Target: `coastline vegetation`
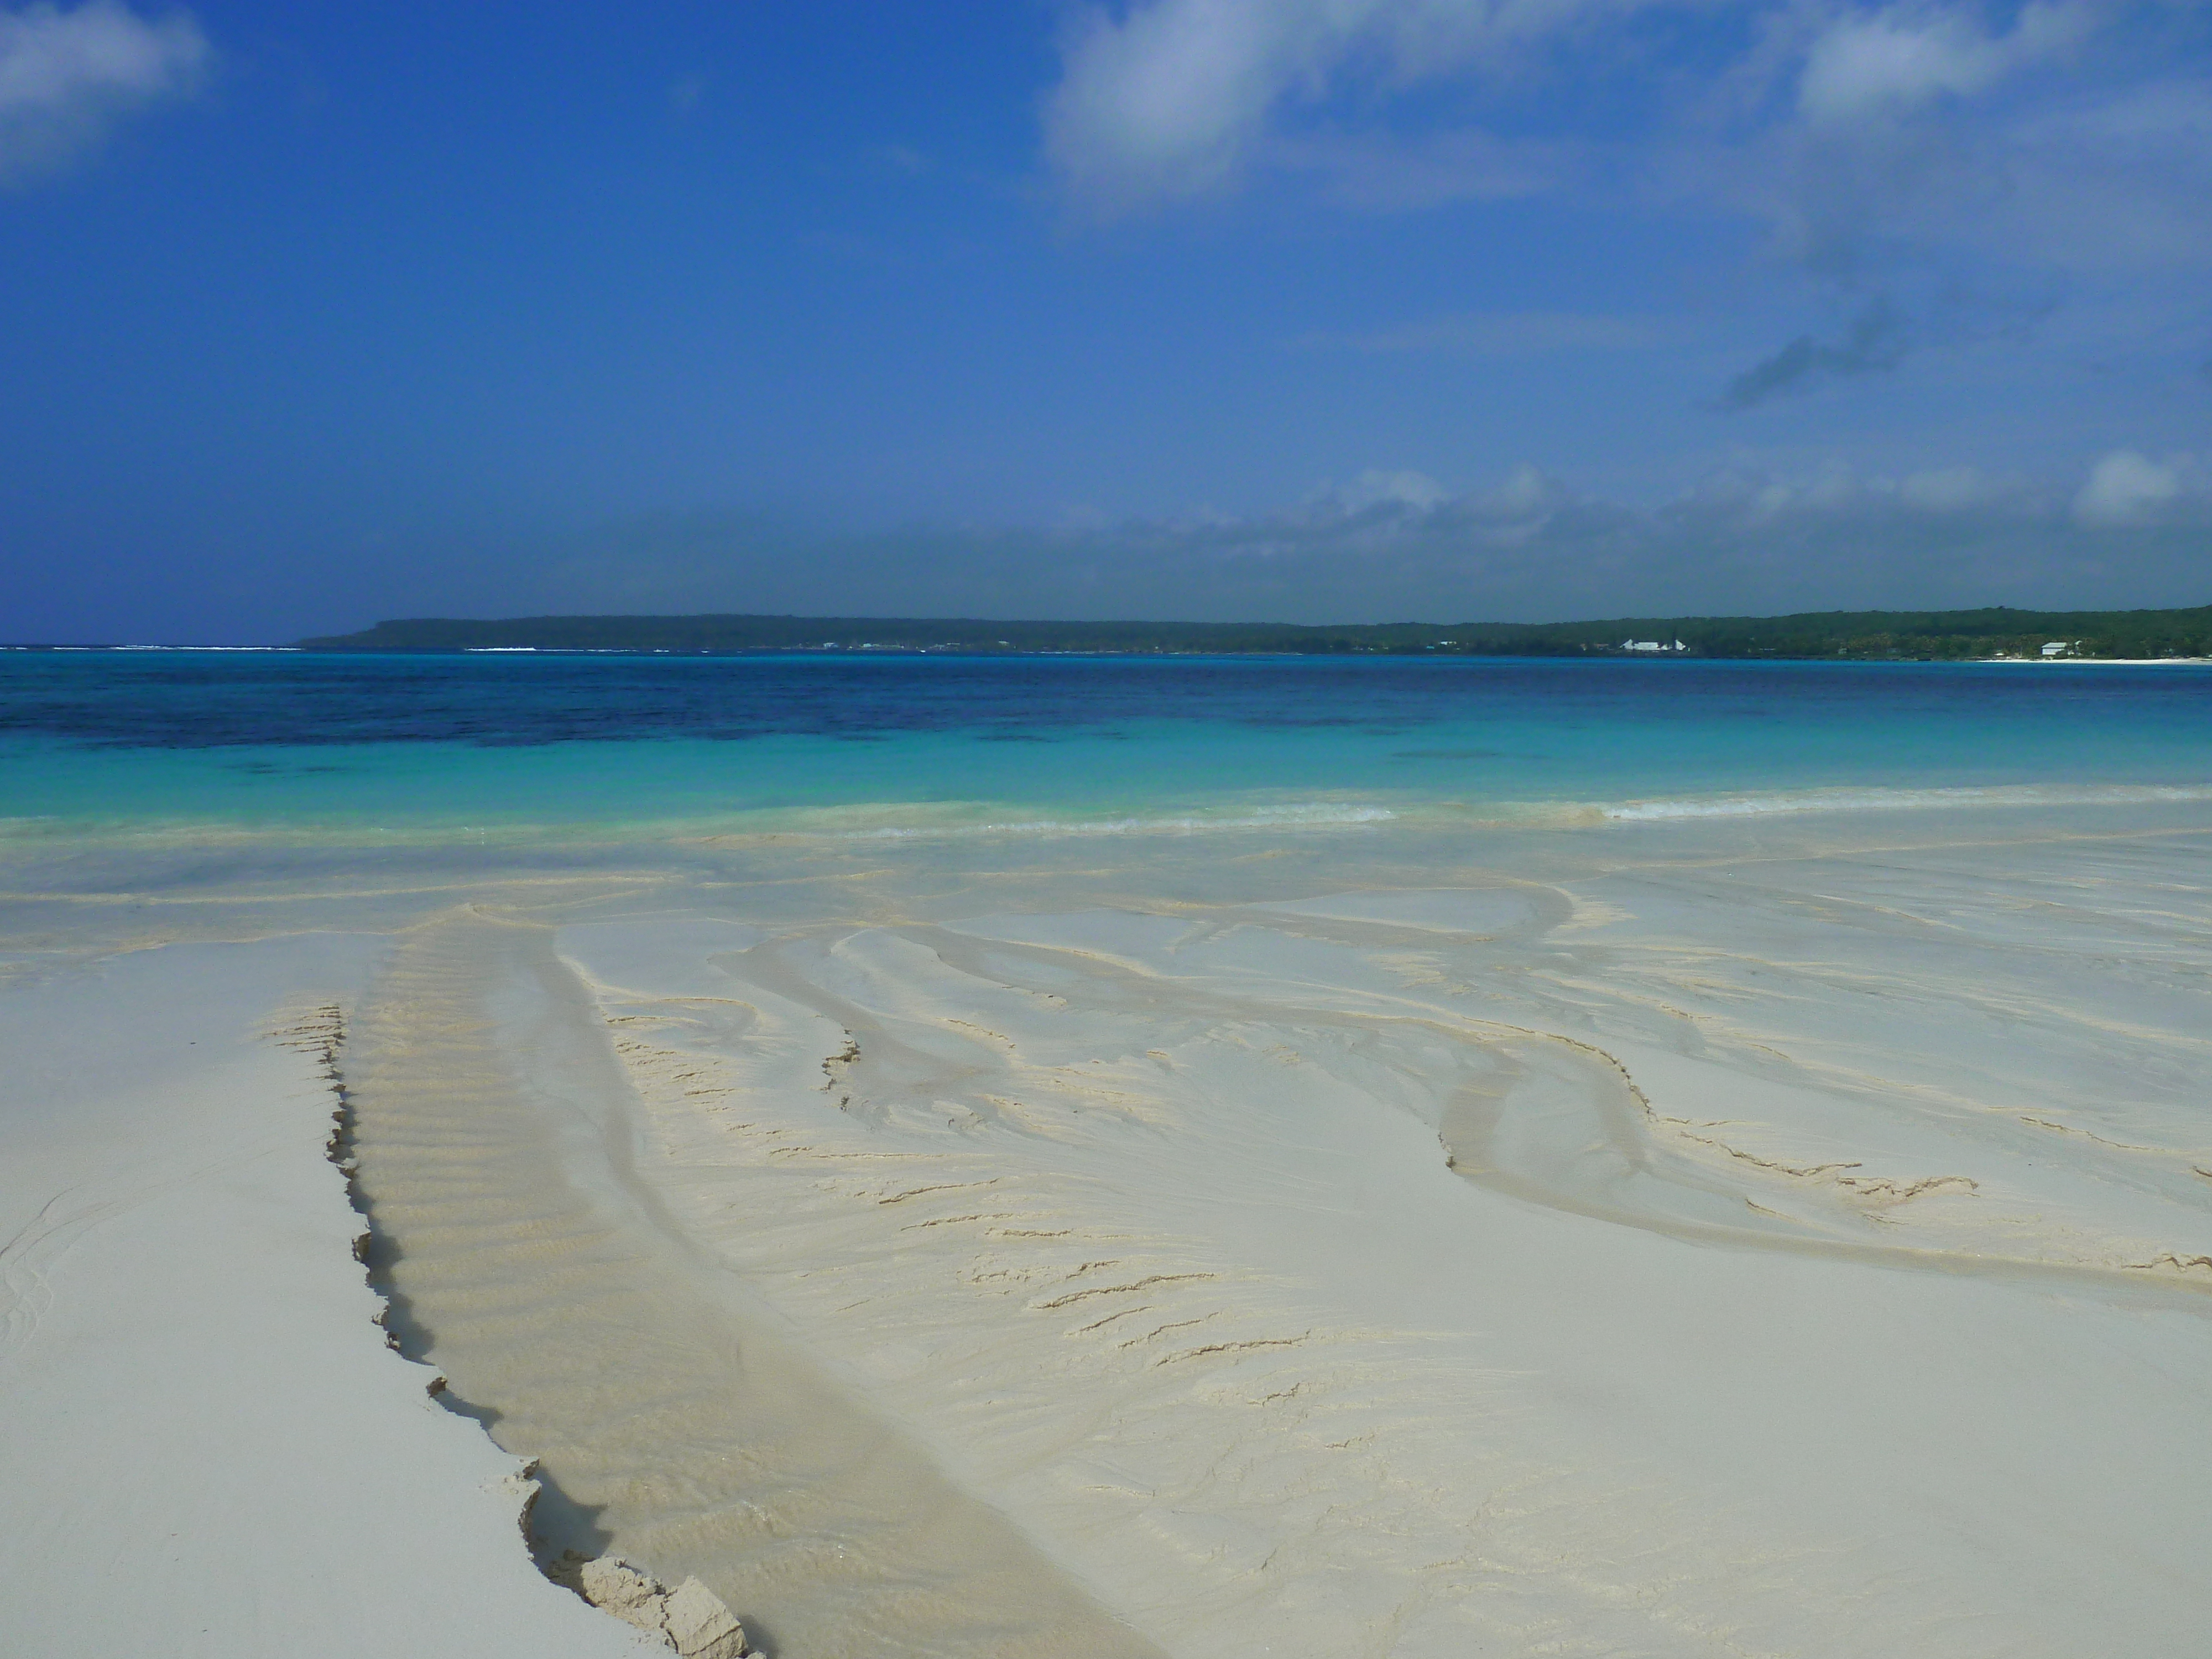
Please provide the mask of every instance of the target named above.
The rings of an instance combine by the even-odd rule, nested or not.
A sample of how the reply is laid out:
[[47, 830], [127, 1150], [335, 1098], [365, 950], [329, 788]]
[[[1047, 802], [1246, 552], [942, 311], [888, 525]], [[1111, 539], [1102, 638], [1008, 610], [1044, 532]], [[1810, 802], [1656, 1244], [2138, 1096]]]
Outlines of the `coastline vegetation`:
[[1485, 623], [1316, 625], [1256, 623], [1014, 621], [736, 615], [546, 617], [498, 619], [425, 618], [384, 621], [356, 633], [306, 638], [299, 647], [320, 651], [523, 650], [701, 653], [814, 650], [1109, 653], [1137, 654], [1675, 655], [1737, 659], [1965, 660], [2058, 655], [2110, 659], [2212, 657], [2212, 607], [2117, 611], [2041, 611], [1999, 607], [1946, 611], [1830, 611], [1765, 617], [1639, 617], [1544, 623]]

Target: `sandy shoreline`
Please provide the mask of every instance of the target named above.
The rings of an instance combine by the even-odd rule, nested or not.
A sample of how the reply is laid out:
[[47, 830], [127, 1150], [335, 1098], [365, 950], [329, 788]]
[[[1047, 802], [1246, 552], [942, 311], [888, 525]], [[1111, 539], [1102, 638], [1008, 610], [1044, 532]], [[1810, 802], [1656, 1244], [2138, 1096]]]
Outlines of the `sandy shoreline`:
[[2083, 656], [2054, 656], [2051, 657], [1997, 657], [1976, 659], [1993, 663], [2036, 663], [2112, 666], [2202, 666], [2212, 664], [2212, 657], [2166, 657], [2147, 659], [2120, 659]]
[[[2212, 928], [2200, 805], [1771, 822], [1698, 821], [1441, 842], [1243, 839], [949, 866], [902, 848], [700, 871], [498, 872], [202, 904], [189, 927], [248, 941], [126, 951], [118, 908], [18, 952], [0, 1006], [21, 1073], [0, 1121], [8, 1418], [54, 1431], [9, 1437], [14, 1558], [36, 1564], [38, 1651], [292, 1652], [303, 1632], [337, 1651], [635, 1652], [631, 1635], [537, 1577], [512, 1528], [514, 1452], [545, 1459], [548, 1529], [708, 1583], [790, 1659], [811, 1652], [2173, 1654], [2212, 1618], [2194, 1551], [2212, 1469], [2212, 1133], [2203, 1099]], [[270, 1040], [281, 1012], [344, 1007], [367, 1188], [396, 1244], [397, 1314], [507, 1454], [377, 1340], [308, 1060]]]
[[384, 945], [375, 939], [323, 934], [243, 945], [180, 945], [115, 957], [17, 981], [0, 999], [0, 1045], [12, 1058], [0, 1105], [0, 1476], [9, 1498], [0, 1525], [11, 1581], [0, 1622], [11, 1650], [49, 1656], [330, 1654], [383, 1659], [399, 1652], [617, 1656], [659, 1650], [540, 1578], [522, 1547], [517, 1520], [529, 1492], [522, 1466], [427, 1393], [434, 1374], [388, 1351], [353, 1247], [362, 1224], [326, 1153], [335, 1104], [321, 1056], [336, 1008], [358, 994]]

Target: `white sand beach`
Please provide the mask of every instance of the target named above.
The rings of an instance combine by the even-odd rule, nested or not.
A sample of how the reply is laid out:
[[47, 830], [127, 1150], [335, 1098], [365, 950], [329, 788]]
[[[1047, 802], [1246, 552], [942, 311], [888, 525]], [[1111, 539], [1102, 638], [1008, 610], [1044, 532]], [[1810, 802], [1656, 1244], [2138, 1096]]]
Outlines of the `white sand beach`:
[[[8, 1538], [37, 1653], [631, 1652], [633, 1634], [538, 1576], [517, 1529], [517, 1457], [543, 1460], [542, 1540], [708, 1583], [770, 1654], [2174, 1656], [2212, 1621], [2199, 1542], [2212, 1487], [2212, 913], [2201, 803], [1646, 821], [1414, 842], [1364, 831], [1203, 836], [1145, 848], [712, 849], [716, 864], [404, 878], [45, 909], [0, 995], [13, 1066], [0, 1133]], [[376, 1328], [330, 1133], [316, 1020], [332, 1020], [401, 1343], [453, 1380], [446, 1408]]]
[[371, 937], [314, 933], [243, 945], [181, 944], [18, 973], [0, 996], [0, 1048], [11, 1058], [0, 1096], [0, 1543], [9, 1563], [2, 1645], [22, 1656], [328, 1654], [381, 1659], [401, 1654], [629, 1656], [665, 1650], [547, 1583], [532, 1565], [517, 1524], [528, 1490], [521, 1465], [428, 1395], [434, 1374], [387, 1350], [353, 1247], [362, 1225], [326, 1152], [336, 1105], [324, 1057], [385, 945]]

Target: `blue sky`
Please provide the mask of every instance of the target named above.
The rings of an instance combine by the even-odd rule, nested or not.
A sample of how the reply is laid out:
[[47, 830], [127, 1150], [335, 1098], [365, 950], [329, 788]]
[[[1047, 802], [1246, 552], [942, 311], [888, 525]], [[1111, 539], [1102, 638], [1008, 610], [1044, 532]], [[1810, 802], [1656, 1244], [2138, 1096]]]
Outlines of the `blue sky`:
[[1144, 0], [1139, 3], [295, 6], [0, 3], [0, 635], [21, 639], [270, 640], [405, 615], [617, 610], [1447, 620], [1897, 605], [2166, 605], [2212, 601], [2212, 9], [2192, 0], [1856, 4], [1831, 0]]

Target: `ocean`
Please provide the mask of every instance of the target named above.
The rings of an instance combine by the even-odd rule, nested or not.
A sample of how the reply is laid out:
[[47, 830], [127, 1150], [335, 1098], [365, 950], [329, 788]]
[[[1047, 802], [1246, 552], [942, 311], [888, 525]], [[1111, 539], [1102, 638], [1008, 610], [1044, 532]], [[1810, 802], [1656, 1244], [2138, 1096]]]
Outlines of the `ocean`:
[[2212, 676], [2189, 666], [1701, 663], [1691, 661], [882, 655], [336, 655], [175, 651], [0, 653], [0, 848], [143, 840], [391, 844], [570, 842], [710, 837], [1054, 836], [1589, 823], [1607, 819], [1962, 805], [2187, 799], [2212, 790]]

